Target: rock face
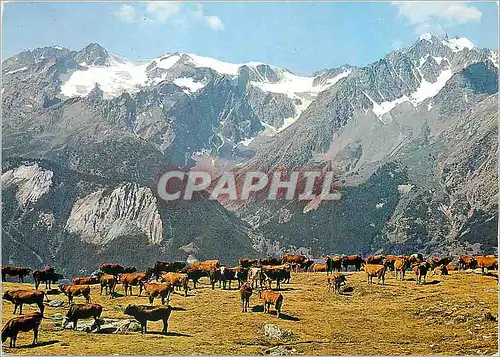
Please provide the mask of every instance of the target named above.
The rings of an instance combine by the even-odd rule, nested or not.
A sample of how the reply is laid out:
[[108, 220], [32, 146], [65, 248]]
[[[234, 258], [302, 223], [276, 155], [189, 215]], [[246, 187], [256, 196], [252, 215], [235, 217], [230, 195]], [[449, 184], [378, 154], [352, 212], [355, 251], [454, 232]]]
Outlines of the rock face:
[[[186, 53], [173, 53], [148, 61], [129, 61], [93, 43], [78, 52], [56, 46], [25, 51], [4, 61], [2, 71], [2, 155], [2, 252], [5, 263], [38, 266], [50, 264], [60, 266], [66, 275], [84, 269], [92, 271], [105, 260], [145, 268], [158, 259], [211, 258], [234, 264], [240, 256], [275, 255], [291, 250], [314, 255], [330, 253], [420, 252], [429, 253], [494, 252], [497, 245], [497, 172], [498, 52], [478, 48], [465, 39], [447, 39], [425, 34], [407, 49], [395, 51], [364, 67], [345, 65], [303, 77], [269, 64], [251, 63], [234, 64]], [[203, 165], [204, 161], [221, 163], [238, 171], [272, 169], [279, 166], [301, 168], [332, 167], [338, 174], [343, 199], [335, 202], [281, 202], [257, 200], [235, 204], [210, 201], [203, 194], [196, 202], [176, 201], [164, 203], [155, 198], [156, 180], [167, 167]]]
[[76, 201], [72, 209], [65, 228], [70, 232], [80, 235], [84, 242], [96, 245], [106, 245], [114, 239], [128, 232], [132, 232], [137, 229], [142, 234], [146, 235], [149, 244], [159, 244], [164, 239], [163, 224], [157, 208], [157, 201], [149, 188], [140, 187], [136, 184], [121, 185], [107, 195], [104, 189], [96, 191], [89, 195]]

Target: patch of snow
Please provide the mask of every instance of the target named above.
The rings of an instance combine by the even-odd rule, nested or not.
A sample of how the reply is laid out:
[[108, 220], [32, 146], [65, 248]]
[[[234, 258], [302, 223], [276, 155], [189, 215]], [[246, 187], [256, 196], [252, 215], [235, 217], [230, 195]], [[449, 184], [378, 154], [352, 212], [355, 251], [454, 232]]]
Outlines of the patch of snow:
[[491, 50], [489, 55], [488, 58], [489, 59], [492, 61], [495, 67], [499, 68], [499, 59], [498, 52]]
[[53, 46], [54, 49], [58, 50], [62, 50], [64, 49], [60, 46], [56, 45], [57, 46]]
[[404, 194], [408, 193], [413, 187], [415, 186], [410, 184], [407, 184], [403, 185], [398, 185], [397, 188], [399, 192], [399, 193]]
[[6, 72], [5, 75], [7, 75], [14, 74], [19, 72], [28, 70], [28, 67], [23, 67], [12, 71]]
[[439, 66], [444, 58], [445, 59], [444, 57], [433, 56], [433, 58], [437, 63]]
[[110, 54], [109, 59], [109, 66], [92, 66], [85, 70], [73, 72], [69, 79], [61, 85], [61, 93], [67, 97], [84, 96], [88, 95], [97, 82], [104, 93], [104, 98], [109, 99], [118, 96], [124, 92], [134, 93], [140, 90], [141, 86], [145, 85], [148, 79], [145, 70], [149, 63], [145, 61], [129, 61], [121, 58], [115, 55]]
[[210, 68], [222, 74], [237, 75], [239, 67], [243, 64], [235, 64], [218, 60], [213, 58], [195, 55], [193, 54], [187, 54], [190, 58], [192, 63], [195, 67], [199, 67]]
[[418, 38], [421, 40], [425, 40], [432, 43], [432, 35], [429, 33], [425, 33], [423, 34]]
[[195, 82], [193, 78], [185, 77], [181, 77], [183, 78], [178, 78], [174, 80], [174, 83], [179, 86], [182, 87], [188, 88], [191, 93], [197, 91], [201, 89], [205, 86], [202, 82]]
[[438, 94], [440, 90], [444, 87], [447, 82], [453, 75], [452, 71], [449, 69], [441, 72], [437, 78], [436, 82], [432, 83], [426, 81], [423, 77], [419, 87], [415, 92], [410, 95], [410, 102], [415, 106], [419, 104], [426, 99], [433, 97]]
[[465, 49], [465, 48], [470, 49], [472, 49], [476, 47], [471, 41], [466, 38], [462, 37], [461, 38], [457, 37], [447, 40], [443, 40], [442, 43], [449, 48], [454, 52], [459, 52]]
[[432, 102], [429, 102], [427, 107], [428, 109], [429, 112], [432, 108]]
[[154, 60], [156, 63], [158, 68], [161, 68], [167, 70], [171, 68], [176, 62], [178, 62], [181, 57], [181, 55], [177, 54], [173, 54], [171, 55], [167, 55]]
[[238, 143], [239, 144], [246, 146], [249, 146], [251, 143], [256, 137], [251, 137], [253, 138], [248, 138], [243, 140]]
[[376, 208], [379, 209], [383, 208], [383, 207], [385, 204], [385, 202], [381, 202], [376, 204]]
[[396, 99], [392, 101], [386, 101], [379, 104], [374, 101], [367, 93], [364, 93], [367, 98], [372, 102], [373, 106], [372, 110], [373, 110], [374, 114], [385, 123], [382, 119], [382, 116], [390, 111], [399, 104], [404, 103], [402, 102], [408, 101], [408, 97], [405, 96], [405, 95], [400, 98]]
[[352, 69], [348, 69], [336, 76], [327, 80], [327, 83], [331, 86], [335, 84], [341, 79], [347, 77], [352, 71]]

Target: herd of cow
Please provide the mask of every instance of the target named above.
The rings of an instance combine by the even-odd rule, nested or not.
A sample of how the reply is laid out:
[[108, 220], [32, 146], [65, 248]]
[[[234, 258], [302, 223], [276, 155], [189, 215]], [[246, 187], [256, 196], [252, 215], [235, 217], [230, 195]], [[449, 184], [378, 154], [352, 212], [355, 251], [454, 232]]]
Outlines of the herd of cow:
[[[220, 289], [231, 289], [232, 280], [237, 282], [242, 306], [242, 312], [246, 312], [254, 289], [257, 289], [266, 313], [270, 312], [270, 307], [274, 306], [279, 319], [285, 295], [272, 289], [271, 283], [276, 282], [276, 290], [280, 290], [281, 283], [290, 283], [291, 271], [303, 271], [326, 272], [327, 276], [328, 290], [339, 293], [342, 284], [346, 284], [347, 280], [341, 269], [347, 271], [350, 266], [354, 266], [355, 271], [366, 271], [368, 283], [372, 283], [375, 277], [384, 284], [386, 270], [390, 270], [403, 281], [407, 270], [411, 269], [415, 272], [417, 285], [423, 283], [428, 273], [445, 275], [451, 270], [481, 268], [483, 272], [487, 269], [498, 269], [498, 259], [494, 256], [460, 256], [456, 265], [452, 263], [453, 257], [433, 256], [426, 259], [420, 254], [405, 255], [375, 255], [364, 258], [360, 255], [324, 256], [324, 263], [318, 263], [301, 255], [284, 254], [282, 258], [269, 258], [259, 259], [241, 258], [237, 267], [222, 266], [217, 259], [189, 264], [182, 262], [165, 262], [157, 261], [153, 267], [139, 273], [135, 267], [123, 267], [117, 264], [101, 264], [98, 270], [86, 277], [74, 277], [71, 284], [59, 284], [58, 291], [65, 294], [68, 299], [69, 309], [63, 321], [63, 328], [70, 323], [75, 330], [79, 319], [94, 318], [93, 328], [100, 329], [99, 320], [103, 309], [101, 305], [91, 303], [90, 285], [100, 285], [100, 293], [116, 298], [116, 285], [121, 283], [125, 296], [133, 294], [132, 287], [139, 287], [138, 297], [144, 292], [152, 305], [155, 298], [161, 298], [161, 306], [145, 306], [128, 305], [123, 312], [127, 315], [132, 316], [141, 323], [141, 333], [147, 333], [147, 321], [163, 321], [163, 333], [167, 333], [168, 321], [172, 309], [168, 302], [175, 289], [180, 290], [187, 296], [189, 288], [188, 282], [192, 280], [194, 290], [202, 277], [208, 277], [213, 290], [218, 282]], [[20, 316], [9, 320], [1, 331], [3, 343], [10, 337], [10, 346], [15, 348], [16, 338], [19, 331], [34, 331], [33, 345], [37, 343], [38, 331], [44, 312], [44, 301], [49, 301], [46, 292], [37, 289], [41, 283], [45, 283], [46, 289], [51, 289], [51, 285], [62, 279], [62, 275], [55, 272], [54, 266], [38, 270], [22, 267], [2, 266], [2, 282], [8, 276], [17, 276], [21, 283], [26, 276], [32, 275], [35, 289], [5, 291], [2, 298], [14, 304], [14, 315], [19, 307]], [[22, 304], [37, 304], [41, 312], [22, 315]], [[73, 297], [82, 297], [86, 299], [86, 304], [73, 304]]]

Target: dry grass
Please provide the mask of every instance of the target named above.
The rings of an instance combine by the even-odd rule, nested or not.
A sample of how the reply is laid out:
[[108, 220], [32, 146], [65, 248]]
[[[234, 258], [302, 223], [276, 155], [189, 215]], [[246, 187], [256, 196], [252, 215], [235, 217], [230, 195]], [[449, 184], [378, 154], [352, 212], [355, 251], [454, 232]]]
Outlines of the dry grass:
[[[170, 303], [179, 309], [173, 312], [169, 321], [169, 335], [132, 333], [107, 335], [63, 330], [59, 327], [61, 321], [43, 320], [39, 338], [41, 345], [31, 348], [32, 333], [20, 333], [16, 349], [4, 348], [4, 352], [15, 354], [44, 355], [84, 354], [89, 355], [131, 354], [140, 355], [169, 354], [225, 354], [248, 355], [261, 354], [274, 345], [285, 344], [294, 348], [298, 354], [315, 355], [388, 355], [392, 354], [435, 355], [439, 354], [460, 355], [495, 354], [498, 349], [497, 323], [488, 313], [498, 316], [498, 286], [496, 277], [453, 272], [450, 276], [431, 278], [432, 284], [416, 286], [414, 281], [399, 282], [388, 274], [385, 286], [366, 285], [365, 273], [349, 273], [348, 284], [352, 291], [336, 296], [326, 290], [326, 273], [301, 273], [292, 275], [292, 283], [283, 285], [284, 302], [282, 318], [262, 313], [256, 293], [250, 301], [253, 312], [241, 313], [238, 291], [211, 290], [206, 282], [199, 288], [191, 291], [187, 298], [175, 293]], [[145, 297], [120, 297], [112, 300], [100, 295], [95, 285], [92, 292], [93, 302], [104, 305], [103, 318], [126, 318], [121, 309], [129, 303], [148, 304]], [[272, 323], [283, 329], [290, 329], [297, 337], [287, 341], [271, 340], [263, 335], [263, 325]], [[3, 301], [2, 322], [12, 317], [13, 304]], [[46, 307], [46, 317], [58, 312], [64, 314], [68, 307], [54, 308]], [[149, 332], [161, 332], [161, 322], [148, 322]], [[3, 283], [3, 290], [31, 286], [27, 284]], [[25, 313], [36, 310], [35, 306], [26, 307]], [[75, 303], [83, 302], [83, 298], [75, 298]], [[64, 299], [53, 295], [49, 299]], [[413, 279], [414, 275], [408, 274], [407, 278]], [[116, 290], [121, 293], [120, 286]]]

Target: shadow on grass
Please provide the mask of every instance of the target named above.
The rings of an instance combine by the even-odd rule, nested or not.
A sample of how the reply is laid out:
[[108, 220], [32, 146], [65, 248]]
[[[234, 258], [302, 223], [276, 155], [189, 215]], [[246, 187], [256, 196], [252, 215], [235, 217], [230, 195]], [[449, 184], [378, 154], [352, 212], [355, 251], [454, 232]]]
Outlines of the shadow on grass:
[[185, 334], [181, 333], [173, 332], [168, 332], [165, 334], [161, 331], [150, 331], [148, 330], [147, 334], [154, 335], [160, 335], [178, 337], [192, 337], [192, 335]]
[[185, 308], [172, 306], [172, 311], [186, 311], [186, 310]]
[[[285, 313], [280, 313], [280, 319], [291, 321], [300, 321], [300, 318], [289, 315]], [[252, 312], [264, 312], [264, 307], [261, 305], [255, 305], [257, 306], [253, 306], [251, 309]], [[268, 313], [271, 315], [276, 316], [277, 312], [274, 310], [272, 310]]]
[[438, 280], [431, 280], [433, 281], [429, 281], [423, 282], [423, 285], [435, 285], [440, 283], [440, 281]]
[[[17, 348], [35, 348], [42, 347], [55, 344], [61, 342], [58, 340], [51, 340], [47, 341], [42, 341], [35, 345], [29, 344], [18, 346], [14, 347]], [[4, 348], [8, 346], [4, 345]]]

